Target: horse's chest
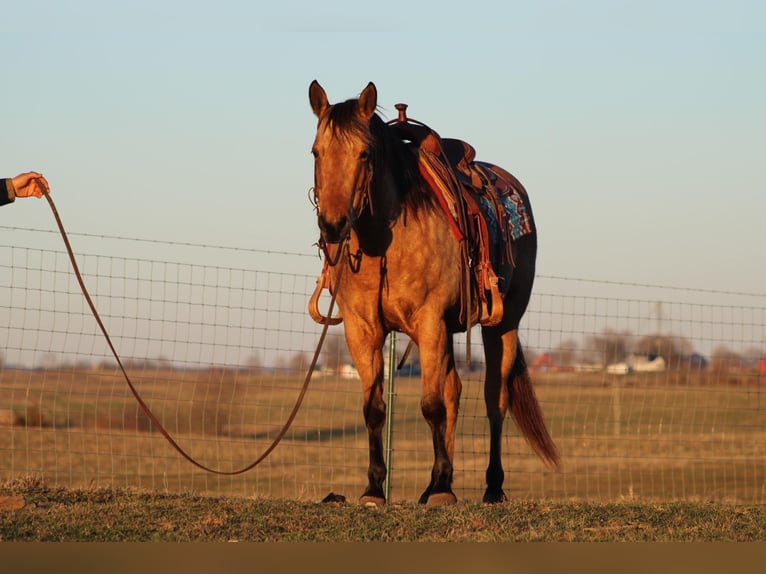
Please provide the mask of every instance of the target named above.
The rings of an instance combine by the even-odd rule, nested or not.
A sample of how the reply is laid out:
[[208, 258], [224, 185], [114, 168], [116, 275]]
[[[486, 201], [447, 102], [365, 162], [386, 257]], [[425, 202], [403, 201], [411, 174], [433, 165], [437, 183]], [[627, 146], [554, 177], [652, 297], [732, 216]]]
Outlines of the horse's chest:
[[357, 270], [345, 277], [341, 297], [344, 316], [352, 315], [371, 322], [381, 321], [395, 328], [403, 328], [412, 318], [425, 309], [445, 308], [457, 302], [458, 285], [455, 277], [436, 265], [402, 260], [393, 260], [365, 258]]

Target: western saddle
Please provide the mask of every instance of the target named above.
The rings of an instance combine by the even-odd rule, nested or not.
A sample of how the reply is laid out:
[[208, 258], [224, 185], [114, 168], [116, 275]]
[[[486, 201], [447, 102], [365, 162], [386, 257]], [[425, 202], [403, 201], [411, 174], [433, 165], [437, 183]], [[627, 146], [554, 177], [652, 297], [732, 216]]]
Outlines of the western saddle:
[[461, 302], [460, 321], [467, 331], [477, 322], [484, 326], [495, 326], [503, 317], [503, 285], [495, 270], [501, 265], [513, 262], [509, 217], [503, 198], [515, 192], [525, 193], [520, 183], [510, 174], [501, 168], [488, 163], [476, 161], [476, 150], [464, 140], [440, 137], [438, 133], [427, 125], [407, 117], [407, 104], [395, 105], [399, 116], [388, 123], [402, 139], [417, 147], [419, 171], [434, 192], [449, 221], [454, 235], [461, 243], [462, 261]]

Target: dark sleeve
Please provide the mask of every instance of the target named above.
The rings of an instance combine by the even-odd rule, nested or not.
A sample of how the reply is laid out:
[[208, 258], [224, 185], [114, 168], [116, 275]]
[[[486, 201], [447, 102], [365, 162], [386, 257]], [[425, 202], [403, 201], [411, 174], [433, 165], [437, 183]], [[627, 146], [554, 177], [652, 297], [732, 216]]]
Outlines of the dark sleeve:
[[11, 184], [11, 180], [7, 179], [0, 179], [0, 206], [5, 205], [14, 201], [15, 199], [15, 195], [12, 191]]

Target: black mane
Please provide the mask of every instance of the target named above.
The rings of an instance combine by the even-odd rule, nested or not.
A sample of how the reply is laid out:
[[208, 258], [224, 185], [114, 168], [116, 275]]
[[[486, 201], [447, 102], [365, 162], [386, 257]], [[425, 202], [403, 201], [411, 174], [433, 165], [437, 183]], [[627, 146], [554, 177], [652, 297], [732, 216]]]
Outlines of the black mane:
[[361, 121], [358, 114], [358, 100], [352, 99], [333, 105], [329, 110], [327, 120], [334, 137], [341, 138], [357, 137], [364, 140], [371, 149], [375, 159], [375, 171], [379, 172], [382, 168], [388, 167], [395, 181], [400, 200], [405, 207], [410, 207], [415, 215], [418, 210], [435, 205], [435, 197], [419, 173], [417, 161], [417, 150], [412, 144], [402, 141], [397, 135], [380, 117], [377, 113], [372, 116], [368, 126]]

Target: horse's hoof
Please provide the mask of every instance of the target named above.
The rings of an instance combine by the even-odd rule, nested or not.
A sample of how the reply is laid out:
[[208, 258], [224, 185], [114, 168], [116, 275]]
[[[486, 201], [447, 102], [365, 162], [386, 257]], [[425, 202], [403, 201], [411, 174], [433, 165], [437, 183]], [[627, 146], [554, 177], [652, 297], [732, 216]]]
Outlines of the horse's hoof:
[[376, 507], [385, 505], [385, 498], [367, 495], [363, 495], [359, 500], [359, 504], [363, 506], [372, 507]]
[[506, 502], [508, 500], [506, 495], [502, 489], [498, 491], [489, 492], [491, 491], [487, 490], [483, 497], [483, 503], [488, 504], [494, 504]]
[[453, 505], [457, 503], [457, 499], [455, 495], [451, 492], [446, 492], [444, 493], [434, 493], [429, 496], [426, 505], [429, 506], [436, 506]]

